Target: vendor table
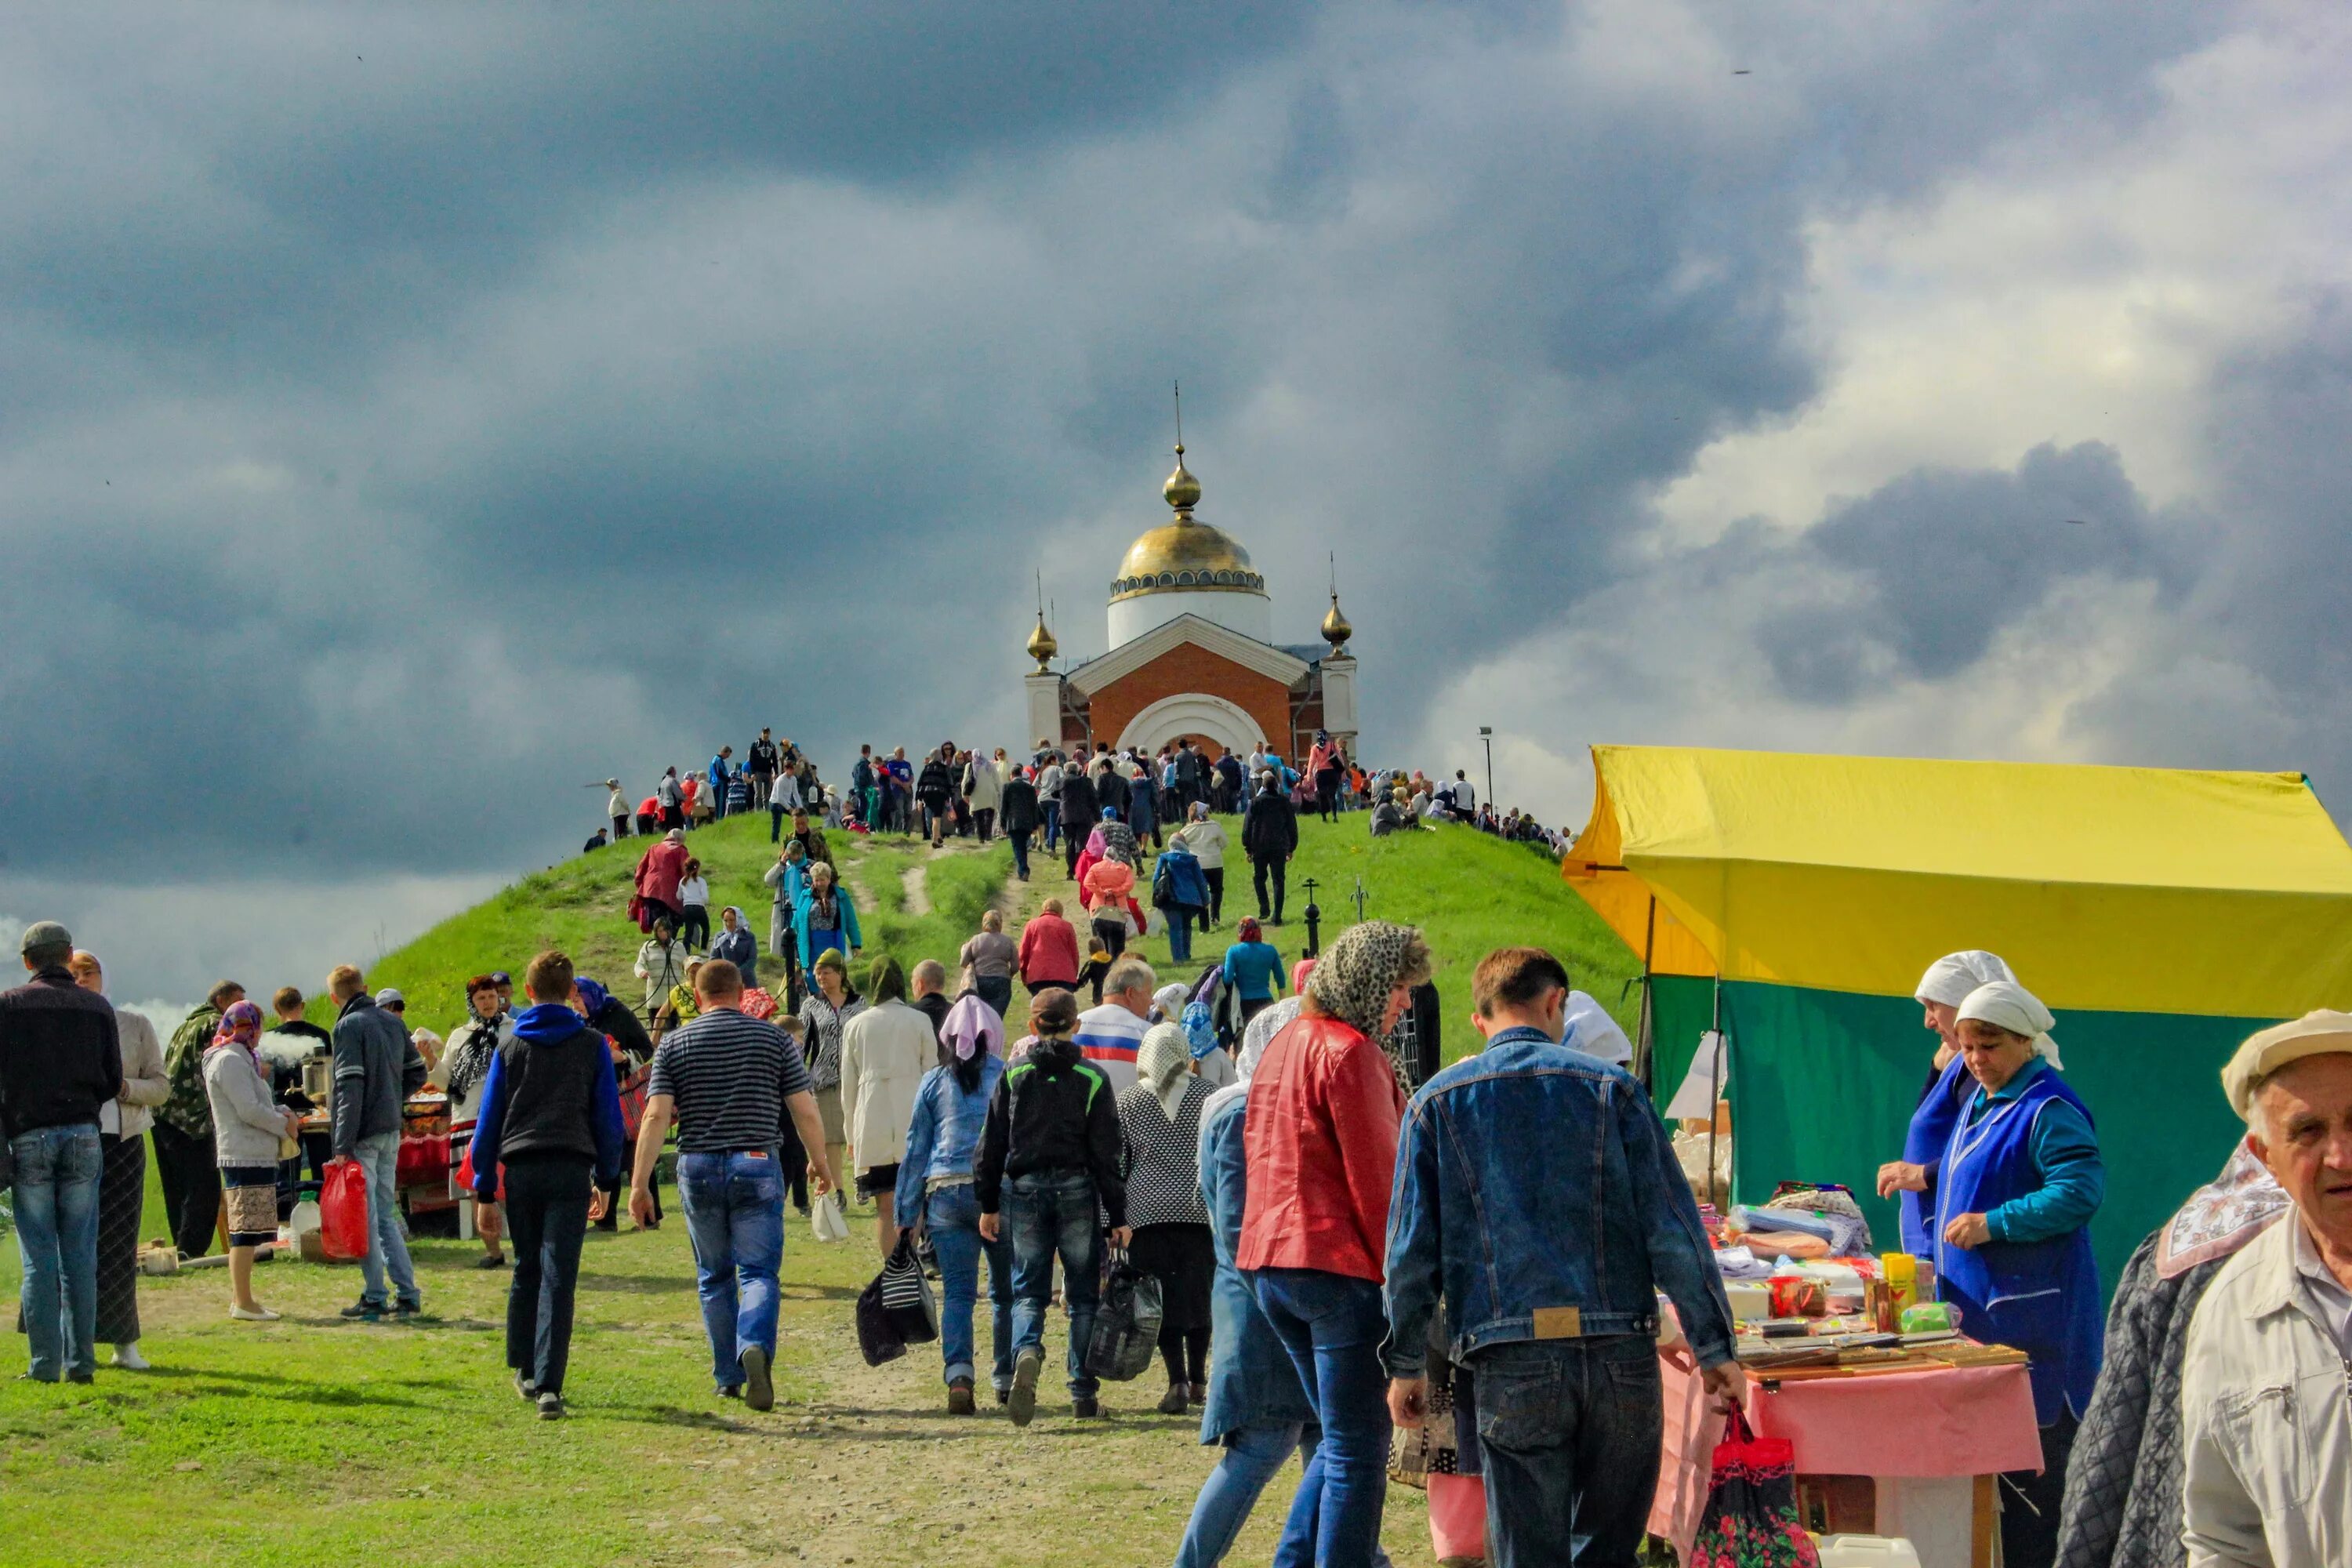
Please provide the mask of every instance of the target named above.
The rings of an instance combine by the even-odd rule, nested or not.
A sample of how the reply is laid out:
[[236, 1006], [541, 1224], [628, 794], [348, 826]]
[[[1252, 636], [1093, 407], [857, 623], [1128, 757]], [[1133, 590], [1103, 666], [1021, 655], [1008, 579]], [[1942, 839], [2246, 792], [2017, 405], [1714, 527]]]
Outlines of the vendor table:
[[[1924, 1568], [1991, 1568], [1997, 1537], [1994, 1478], [2000, 1471], [2041, 1468], [2040, 1442], [2026, 1366], [2005, 1365], [1778, 1381], [1757, 1378], [1748, 1408], [1759, 1436], [1790, 1440], [1801, 1486], [1822, 1478], [1867, 1478], [1875, 1518], [1846, 1529], [1910, 1539]], [[1694, 1364], [1681, 1352], [1661, 1354], [1664, 1412], [1662, 1465], [1649, 1527], [1686, 1556], [1706, 1500], [1712, 1452], [1723, 1435], [1724, 1417], [1712, 1412]]]

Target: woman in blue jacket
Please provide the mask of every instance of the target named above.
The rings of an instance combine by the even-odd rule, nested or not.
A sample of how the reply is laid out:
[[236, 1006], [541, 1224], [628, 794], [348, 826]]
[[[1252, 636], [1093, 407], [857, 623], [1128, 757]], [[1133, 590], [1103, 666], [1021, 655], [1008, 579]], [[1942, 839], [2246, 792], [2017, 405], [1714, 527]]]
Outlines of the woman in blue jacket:
[[992, 1385], [1001, 1405], [1013, 1383], [1013, 1259], [1010, 1230], [990, 1242], [979, 1232], [980, 1207], [973, 1183], [974, 1163], [991, 1100], [1004, 1071], [1002, 1026], [992, 1009], [968, 994], [947, 1014], [939, 1034], [951, 1059], [926, 1073], [918, 1089], [894, 1199], [896, 1215], [918, 1216], [937, 1251], [942, 1287], [940, 1340], [950, 1415], [974, 1415], [975, 1345], [973, 1320], [980, 1258], [988, 1257], [992, 1312]]
[[838, 885], [833, 866], [819, 860], [809, 867], [807, 886], [795, 902], [795, 921], [803, 967], [814, 971], [815, 958], [828, 949], [836, 949], [847, 955], [862, 948], [862, 935], [854, 901], [846, 889]]

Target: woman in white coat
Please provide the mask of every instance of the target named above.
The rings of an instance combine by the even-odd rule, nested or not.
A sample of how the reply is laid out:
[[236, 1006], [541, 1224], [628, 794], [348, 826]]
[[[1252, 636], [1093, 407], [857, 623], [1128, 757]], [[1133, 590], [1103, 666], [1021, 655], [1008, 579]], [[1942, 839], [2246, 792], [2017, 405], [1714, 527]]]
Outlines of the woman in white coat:
[[867, 1008], [848, 1023], [842, 1036], [840, 1092], [857, 1195], [874, 1200], [877, 1209], [877, 1246], [887, 1258], [898, 1239], [893, 1200], [899, 1165], [923, 1076], [938, 1063], [938, 1037], [928, 1016], [907, 1004], [908, 977], [897, 959], [885, 955], [872, 965], [866, 994]]

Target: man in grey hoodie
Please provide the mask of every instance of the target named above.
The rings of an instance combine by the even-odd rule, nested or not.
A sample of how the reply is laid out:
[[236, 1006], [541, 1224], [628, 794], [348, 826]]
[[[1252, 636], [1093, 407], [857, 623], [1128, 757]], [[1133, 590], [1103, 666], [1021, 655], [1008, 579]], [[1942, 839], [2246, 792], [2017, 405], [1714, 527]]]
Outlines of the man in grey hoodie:
[[337, 1159], [357, 1159], [365, 1173], [369, 1216], [369, 1244], [363, 1262], [363, 1294], [342, 1316], [375, 1321], [389, 1310], [397, 1317], [412, 1317], [421, 1310], [421, 1297], [396, 1207], [396, 1168], [404, 1100], [425, 1084], [427, 1069], [401, 1019], [375, 1004], [357, 966], [337, 966], [328, 976], [328, 991], [340, 1010], [332, 1033], [332, 1150]]

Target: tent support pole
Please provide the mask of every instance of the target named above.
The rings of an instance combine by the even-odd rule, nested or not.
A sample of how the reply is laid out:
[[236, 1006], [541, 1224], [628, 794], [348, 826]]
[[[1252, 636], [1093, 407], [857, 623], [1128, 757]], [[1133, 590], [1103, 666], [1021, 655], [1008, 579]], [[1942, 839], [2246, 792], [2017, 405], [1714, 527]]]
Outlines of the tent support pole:
[[1708, 1109], [1708, 1187], [1710, 1204], [1722, 1215], [1724, 1206], [1718, 1198], [1717, 1182], [1720, 1116], [1726, 1043], [1721, 1034], [1721, 982], [1719, 973], [1714, 979], [1711, 1002], [1711, 1030], [1717, 1036], [1715, 1051], [1711, 1062], [1711, 1094]]
[[1640, 982], [1642, 989], [1641, 1007], [1637, 1028], [1637, 1047], [1639, 1054], [1636, 1077], [1645, 1089], [1655, 1099], [1654, 1027], [1651, 989], [1656, 906], [1656, 900], [1654, 893], [1648, 900], [1644, 944]]

